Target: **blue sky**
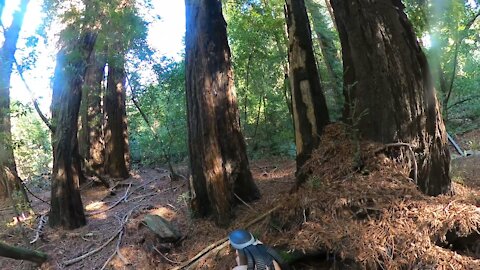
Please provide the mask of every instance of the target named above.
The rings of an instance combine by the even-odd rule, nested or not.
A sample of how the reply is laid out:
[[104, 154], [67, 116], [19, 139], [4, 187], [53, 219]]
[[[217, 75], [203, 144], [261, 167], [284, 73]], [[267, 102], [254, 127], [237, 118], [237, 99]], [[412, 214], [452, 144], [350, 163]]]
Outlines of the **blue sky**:
[[[154, 22], [149, 26], [149, 34], [148, 41], [151, 47], [157, 51], [158, 55], [162, 55], [179, 59], [184, 49], [182, 40], [185, 32], [185, 9], [183, 0], [153, 0], [154, 10], [149, 13], [155, 16], [159, 15], [161, 19]], [[39, 99], [42, 109], [46, 113], [48, 114], [51, 97], [51, 89], [50, 80], [53, 75], [55, 65], [56, 43], [55, 29], [54, 28], [49, 36], [49, 46], [40, 41], [37, 48], [38, 52], [38, 59], [34, 68], [30, 71], [26, 71], [24, 75], [35, 96]], [[45, 16], [41, 11], [41, 5], [44, 0], [31, 0], [27, 12], [22, 30], [21, 37], [17, 46], [18, 50], [16, 56], [18, 61], [27, 54], [25, 44], [26, 38], [33, 35]], [[17, 73], [15, 71], [12, 75], [12, 83], [11, 94], [12, 100], [19, 100], [23, 102], [27, 102], [31, 100], [30, 95]], [[2, 22], [5, 26], [9, 26], [11, 22], [14, 10], [18, 7], [20, 0], [7, 0], [2, 18]], [[0, 38], [0, 44], [3, 43], [3, 34]]]

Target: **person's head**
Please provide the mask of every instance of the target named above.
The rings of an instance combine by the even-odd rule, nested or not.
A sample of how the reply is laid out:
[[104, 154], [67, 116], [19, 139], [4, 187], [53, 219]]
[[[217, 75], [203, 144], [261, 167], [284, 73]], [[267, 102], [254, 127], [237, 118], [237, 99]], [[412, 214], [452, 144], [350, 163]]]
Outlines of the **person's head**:
[[[230, 241], [231, 246], [237, 251], [237, 264], [242, 265], [247, 265], [247, 270], [257, 270], [272, 269], [276, 269], [274, 261], [281, 264], [282, 260], [274, 250], [264, 245], [256, 239], [252, 234], [247, 231], [242, 229], [238, 229], [230, 233], [228, 237]], [[281, 269], [284, 269], [283, 265]], [[285, 269], [289, 269], [286, 266]]]
[[256, 240], [252, 234], [245, 230], [241, 229], [239, 229], [232, 231], [229, 235], [229, 237], [230, 243], [233, 248], [237, 250], [241, 250], [255, 243], [257, 241]]

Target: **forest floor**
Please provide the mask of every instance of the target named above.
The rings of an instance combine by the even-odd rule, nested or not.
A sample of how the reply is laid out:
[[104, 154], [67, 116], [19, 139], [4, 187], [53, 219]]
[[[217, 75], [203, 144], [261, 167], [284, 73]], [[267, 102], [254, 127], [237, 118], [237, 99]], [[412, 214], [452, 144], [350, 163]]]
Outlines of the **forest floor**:
[[[146, 269], [173, 269], [192, 258], [209, 245], [212, 251], [192, 264], [192, 269], [231, 269], [235, 264], [233, 252], [222, 241], [232, 229], [248, 227], [262, 241], [282, 250], [292, 251], [291, 257], [297, 257], [294, 269], [355, 269], [375, 265], [385, 269], [395, 269], [409, 265], [411, 269], [447, 269], [447, 264], [453, 269], [480, 269], [480, 238], [477, 230], [480, 225], [480, 154], [452, 159], [451, 173], [454, 184], [455, 195], [432, 198], [422, 195], [404, 172], [406, 168], [386, 160], [385, 156], [378, 153], [378, 145], [362, 144], [362, 157], [365, 161], [365, 168], [360, 171], [352, 169], [353, 146], [341, 140], [346, 136], [337, 128], [330, 131], [329, 138], [337, 141], [318, 150], [309, 166], [314, 175], [296, 194], [288, 194], [294, 183], [295, 161], [276, 158], [251, 162], [251, 170], [262, 195], [260, 200], [247, 204], [239, 203], [235, 213], [236, 218], [228, 228], [219, 228], [210, 220], [191, 219], [186, 205], [187, 185], [185, 180], [171, 181], [168, 170], [161, 168], [141, 168], [133, 171], [130, 178], [117, 183], [113, 190], [89, 184], [82, 187], [82, 196], [89, 224], [79, 229], [68, 231], [44, 226], [40, 237], [34, 244], [28, 244], [35, 237], [41, 214], [47, 214], [49, 205], [31, 196], [33, 207], [38, 216], [25, 222], [23, 232], [12, 221], [13, 213], [6, 202], [0, 203], [0, 239], [6, 243], [44, 251], [50, 258], [40, 269]], [[164, 243], [144, 224], [146, 214], [159, 215], [170, 221], [182, 235], [181, 240], [174, 244]], [[459, 136], [458, 142], [467, 151], [480, 144], [480, 130]], [[0, 269], [38, 269], [33, 263], [0, 258]], [[31, 187], [32, 191], [44, 201], [49, 201], [49, 191]], [[68, 266], [66, 262], [95, 250], [99, 251]], [[177, 166], [178, 172], [186, 174], [186, 166]], [[310, 256], [297, 255], [303, 252]]]

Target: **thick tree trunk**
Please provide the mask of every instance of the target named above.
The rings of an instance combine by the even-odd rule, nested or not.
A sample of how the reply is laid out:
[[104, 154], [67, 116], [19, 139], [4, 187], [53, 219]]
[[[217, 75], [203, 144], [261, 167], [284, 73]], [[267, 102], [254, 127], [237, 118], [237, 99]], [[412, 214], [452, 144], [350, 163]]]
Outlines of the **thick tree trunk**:
[[19, 260], [26, 260], [40, 264], [46, 261], [48, 258], [47, 254], [41, 252], [13, 246], [8, 245], [0, 241], [0, 257], [5, 257], [14, 259]]
[[[319, 139], [324, 127], [329, 123], [329, 116], [325, 98], [321, 86], [314, 55], [312, 45], [310, 25], [305, 5], [304, 0], [286, 0], [286, 16], [289, 40], [290, 79], [292, 91], [293, 109], [297, 155], [297, 170], [302, 167], [313, 151], [319, 144]], [[304, 181], [299, 178], [298, 181]]]
[[387, 143], [400, 141], [413, 145], [417, 154], [418, 170], [418, 185], [423, 192], [430, 195], [436, 195], [449, 192], [451, 187], [449, 175], [449, 164], [450, 158], [447, 146], [447, 138], [427, 60], [417, 40], [411, 24], [403, 11], [404, 7], [400, 0], [354, 0], [350, 1], [332, 0], [334, 10], [343, 50], [345, 95], [346, 99], [345, 116], [360, 132], [364, 139]]
[[233, 87], [233, 75], [231, 67], [230, 50], [227, 40], [226, 23], [222, 14], [221, 0], [186, 0], [186, 17], [187, 21], [186, 42], [186, 87], [188, 120], [190, 165], [192, 173], [192, 180], [190, 184], [191, 196], [191, 206], [196, 215], [201, 216], [214, 215], [218, 225], [225, 225], [230, 222], [232, 215], [232, 208], [235, 202], [234, 193], [247, 202], [260, 197], [259, 191], [252, 178], [246, 153], [246, 145], [240, 128], [238, 108]]
[[81, 100], [83, 79], [86, 71], [87, 63], [95, 42], [95, 35], [91, 33], [87, 33], [79, 40], [77, 40], [63, 46], [57, 56], [57, 63], [53, 83], [52, 116], [54, 121], [55, 133], [53, 139], [53, 167], [51, 197], [51, 208], [49, 216], [49, 223], [51, 227], [61, 226], [70, 229], [78, 228], [86, 224], [86, 219], [84, 213], [79, 187], [81, 171], [79, 165], [78, 143], [77, 138], [79, 109]]
[[[24, 187], [18, 175], [12, 145], [10, 105], [10, 82], [13, 66], [15, 59], [16, 46], [20, 33], [21, 28], [29, 0], [22, 0], [20, 4], [20, 9], [14, 14], [11, 26], [6, 30], [4, 43], [0, 50], [0, 198], [5, 198], [10, 197], [13, 201], [15, 209], [19, 212], [26, 210], [31, 210], [29, 201]], [[3, 3], [0, 4], [3, 11]]]
[[79, 152], [84, 161], [88, 163], [86, 167], [91, 168], [95, 173], [100, 175], [104, 173], [104, 153], [103, 130], [103, 122], [102, 99], [101, 95], [102, 89], [102, 83], [104, 76], [105, 62], [101, 56], [99, 58], [98, 53], [93, 52], [90, 57], [87, 69], [85, 76], [84, 85], [82, 92], [82, 98], [80, 112], [78, 139], [79, 141]]
[[126, 89], [125, 85], [126, 79], [126, 72], [125, 72], [123, 55], [121, 55], [122, 59], [115, 58], [109, 59], [108, 68], [107, 88], [104, 103], [104, 107], [106, 118], [104, 135], [105, 137], [105, 172], [112, 177], [119, 178], [129, 178], [129, 163], [130, 159], [128, 137], [126, 109]]

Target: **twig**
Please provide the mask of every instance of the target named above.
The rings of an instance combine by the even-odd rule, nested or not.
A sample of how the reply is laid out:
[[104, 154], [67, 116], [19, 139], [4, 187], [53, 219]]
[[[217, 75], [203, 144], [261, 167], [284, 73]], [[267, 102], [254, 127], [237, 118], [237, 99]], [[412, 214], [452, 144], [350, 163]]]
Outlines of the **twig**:
[[78, 257], [63, 262], [63, 266], [68, 266], [76, 263], [96, 253], [105, 247], [110, 243], [118, 236], [123, 233], [124, 227], [128, 222], [128, 220], [131, 215], [136, 208], [146, 205], [138, 205], [134, 207], [122, 218], [122, 222], [119, 229], [114, 233], [112, 237], [108, 239], [105, 243], [98, 247]]
[[174, 264], [182, 264], [180, 263], [182, 262], [174, 261], [170, 259], [165, 255], [158, 250], [155, 246], [152, 246], [154, 250], [166, 260], [171, 263]]
[[118, 200], [107, 208], [105, 209], [90, 213], [87, 213], [87, 216], [93, 216], [107, 211], [110, 210], [119, 204], [123, 201], [125, 201], [131, 193], [129, 193], [129, 191], [132, 185], [132, 183], [130, 183], [124, 195]]
[[234, 194], [234, 195], [236, 198], [250, 209], [255, 212], [259, 212], [251, 206], [242, 199], [235, 193]]
[[[208, 246], [201, 251], [195, 256], [181, 265], [170, 270], [176, 270], [185, 269], [204, 256], [208, 254], [213, 250], [218, 250], [215, 248], [220, 247], [224, 248], [227, 244], [228, 246], [228, 237], [225, 237]], [[277, 205], [277, 206], [249, 222], [243, 228], [247, 228], [262, 220], [273, 212], [281, 207], [281, 205]]]
[[123, 226], [120, 228], [122, 229], [119, 234], [116, 248], [114, 252], [109, 257], [100, 270], [106, 269], [105, 268], [108, 264], [115, 256], [119, 251], [119, 247], [121, 243], [123, 235]]
[[121, 227], [121, 229], [114, 233], [114, 235], [103, 244], [99, 247], [86, 253], [83, 255], [73, 259], [65, 261], [63, 264], [66, 266], [68, 266], [76, 263], [96, 253], [102, 249], [115, 239], [123, 230], [124, 223]]
[[42, 229], [45, 223], [45, 219], [46, 215], [44, 214], [43, 213], [40, 217], [40, 219], [39, 223], [35, 232], [35, 236], [34, 239], [29, 243], [31, 244], [35, 243], [40, 237], [41, 232], [42, 234]]
[[138, 190], [153, 182], [160, 180], [156, 178], [154, 179], [149, 181], [139, 186], [132, 190], [131, 194], [132, 192], [132, 194]]
[[48, 205], [50, 205], [50, 203], [42, 199], [37, 196], [28, 188], [26, 184], [22, 181], [22, 184], [28, 193], [40, 201]]
[[157, 192], [153, 192], [151, 193], [150, 193], [143, 195], [136, 196], [132, 198], [126, 200], [126, 202], [128, 202], [138, 199], [148, 197], [150, 197], [158, 194]]

